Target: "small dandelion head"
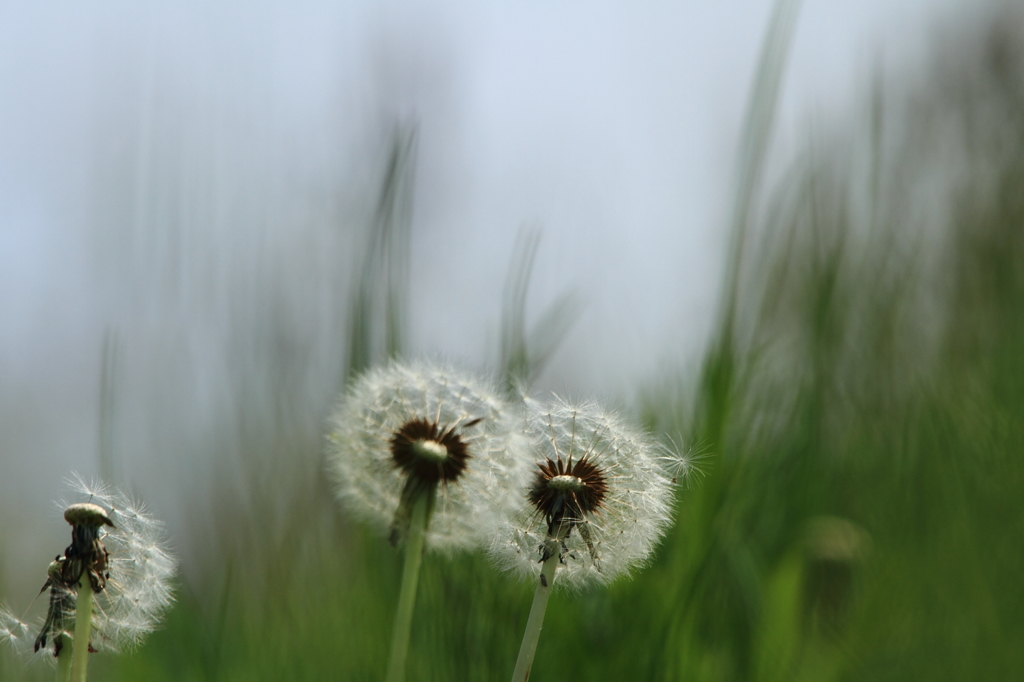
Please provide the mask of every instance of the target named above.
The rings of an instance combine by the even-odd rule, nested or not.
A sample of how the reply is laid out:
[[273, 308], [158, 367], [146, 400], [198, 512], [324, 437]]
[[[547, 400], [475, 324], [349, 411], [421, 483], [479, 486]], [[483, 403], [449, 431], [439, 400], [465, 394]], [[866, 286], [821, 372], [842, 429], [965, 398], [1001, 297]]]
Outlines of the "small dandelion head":
[[341, 503], [351, 512], [377, 526], [389, 529], [393, 543], [402, 537], [408, 525], [412, 501], [420, 494], [436, 495], [426, 539], [429, 547], [452, 549], [478, 543], [498, 510], [509, 510], [514, 503], [514, 493], [526, 475], [526, 463], [521, 454], [526, 446], [518, 414], [505, 403], [492, 383], [448, 366], [423, 361], [410, 363], [395, 362], [370, 370], [355, 380], [342, 397], [329, 423], [326, 464]]
[[644, 562], [670, 521], [671, 485], [657, 459], [660, 449], [647, 435], [593, 403], [572, 404], [556, 397], [549, 405], [526, 399], [527, 429], [535, 452], [532, 478], [522, 494], [518, 511], [505, 519], [491, 546], [491, 555], [502, 568], [522, 575], [539, 576], [542, 562], [557, 552], [560, 566], [556, 573], [557, 583], [572, 587], [608, 582]]
[[69, 482], [75, 494], [87, 501], [61, 505], [65, 518], [72, 527], [72, 543], [48, 567], [46, 580], [41, 592], [49, 592], [45, 618], [33, 624], [26, 623], [6, 608], [0, 608], [0, 637], [27, 654], [59, 653], [64, 637], [73, 637], [78, 589], [89, 589], [96, 593], [90, 647], [97, 650], [120, 651], [135, 647], [154, 629], [174, 598], [171, 583], [177, 564], [164, 545], [162, 524], [148, 515], [141, 506], [119, 491], [76, 478]]

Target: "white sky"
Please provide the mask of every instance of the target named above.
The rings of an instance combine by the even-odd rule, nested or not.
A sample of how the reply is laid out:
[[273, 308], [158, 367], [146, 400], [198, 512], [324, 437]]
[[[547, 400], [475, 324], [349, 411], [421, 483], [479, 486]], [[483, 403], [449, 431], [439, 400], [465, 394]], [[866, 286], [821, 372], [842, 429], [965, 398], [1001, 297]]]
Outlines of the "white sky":
[[[99, 362], [103, 329], [114, 320], [133, 346], [162, 342], [169, 331], [137, 309], [122, 314], [149, 280], [121, 279], [122, 293], [97, 274], [95, 237], [107, 175], [119, 172], [111, 152], [147, 129], [168, 140], [143, 140], [138, 169], [157, 151], [178, 164], [164, 175], [121, 170], [140, 192], [126, 196], [125, 210], [162, 211], [156, 196], [175, 196], [176, 186], [212, 202], [200, 215], [257, 216], [276, 211], [286, 217], [267, 221], [253, 252], [238, 253], [237, 223], [194, 223], [185, 251], [230, 273], [290, 250], [291, 194], [354, 188], [338, 201], [356, 203], [366, 159], [380, 133], [379, 115], [414, 115], [421, 124], [414, 220], [413, 339], [416, 350], [487, 362], [495, 358], [502, 284], [515, 234], [525, 222], [544, 230], [529, 299], [534, 315], [564, 290], [575, 289], [586, 307], [545, 382], [572, 392], [622, 393], [672, 367], [692, 366], [709, 332], [721, 275], [736, 139], [771, 4], [766, 0], [647, 2], [215, 2], [143, 3], [136, 0], [68, 5], [62, 2], [0, 3], [0, 497], [32, 507], [22, 483], [71, 466], [90, 472], [95, 460]], [[805, 1], [792, 48], [777, 136], [777, 151], [802, 143], [809, 116], [841, 116], [860, 101], [879, 57], [905, 71], [923, 55], [932, 23], [966, 3], [955, 0]], [[193, 310], [195, 290], [179, 303], [177, 324], [199, 328], [181, 337], [199, 365], [171, 370], [195, 374], [195, 386], [218, 370], [202, 365], [209, 310]], [[336, 207], [318, 214], [303, 203], [307, 223], [330, 218]], [[145, 193], [168, 176], [178, 184]], [[197, 402], [217, 400], [215, 389]]]

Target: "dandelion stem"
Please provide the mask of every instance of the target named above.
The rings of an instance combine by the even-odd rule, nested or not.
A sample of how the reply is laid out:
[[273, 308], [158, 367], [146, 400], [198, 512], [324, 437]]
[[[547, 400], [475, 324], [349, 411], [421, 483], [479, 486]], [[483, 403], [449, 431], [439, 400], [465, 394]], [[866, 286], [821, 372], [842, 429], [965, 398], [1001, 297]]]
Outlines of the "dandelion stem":
[[424, 546], [424, 538], [428, 517], [428, 511], [435, 491], [431, 490], [418, 495], [413, 505], [406, 547], [406, 553], [398, 605], [394, 626], [390, 657], [386, 678], [387, 682], [401, 682], [404, 678], [405, 665], [410, 637], [412, 616]]
[[75, 629], [73, 653], [73, 662], [74, 682], [86, 682], [87, 667], [93, 605], [93, 592], [88, 580], [83, 578], [83, 583], [79, 587], [77, 591], [75, 622]]
[[538, 642], [546, 607], [550, 594], [555, 572], [559, 562], [559, 552], [555, 551], [544, 561], [532, 605], [514, 672], [512, 678], [512, 682], [526, 682], [529, 677]]
[[71, 638], [61, 633], [54, 636], [58, 643], [59, 652], [57, 656], [57, 665], [56, 682], [70, 682], [72, 665], [73, 645]]

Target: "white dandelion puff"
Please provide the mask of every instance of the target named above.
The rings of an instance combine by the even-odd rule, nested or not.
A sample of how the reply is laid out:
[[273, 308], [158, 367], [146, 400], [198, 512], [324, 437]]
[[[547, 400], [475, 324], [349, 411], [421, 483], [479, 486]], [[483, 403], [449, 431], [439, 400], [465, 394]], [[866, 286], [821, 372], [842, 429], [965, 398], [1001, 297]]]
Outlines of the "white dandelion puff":
[[483, 543], [496, 515], [510, 513], [515, 504], [515, 494], [525, 476], [527, 461], [523, 455], [527, 442], [521, 431], [521, 421], [490, 382], [444, 366], [423, 362], [404, 364], [396, 362], [363, 373], [343, 396], [330, 422], [326, 463], [340, 500], [351, 512], [382, 528], [390, 528], [391, 543], [405, 542], [405, 560], [386, 677], [389, 682], [397, 682], [404, 677], [419, 570], [425, 545], [448, 550]]
[[519, 510], [504, 521], [490, 548], [493, 559], [505, 570], [547, 581], [541, 570], [546, 559], [558, 553], [557, 584], [573, 587], [609, 582], [645, 562], [671, 521], [672, 483], [665, 470], [667, 453], [644, 432], [627, 424], [623, 419], [593, 403], [572, 404], [556, 397], [549, 406], [527, 399], [527, 428], [535, 451], [532, 477], [520, 498]]
[[522, 455], [526, 442], [517, 413], [508, 406], [491, 382], [444, 365], [420, 361], [406, 364], [395, 362], [365, 372], [343, 395], [330, 420], [326, 464], [340, 500], [349, 511], [381, 529], [389, 529], [394, 543], [407, 532], [412, 501], [421, 493], [436, 495], [426, 532], [426, 543], [434, 548], [451, 549], [477, 544], [496, 513], [513, 509], [516, 491], [527, 473]]
[[513, 682], [524, 682], [529, 678], [550, 593], [554, 583], [569, 587], [608, 582], [646, 562], [670, 521], [673, 485], [666, 473], [664, 452], [647, 434], [626, 424], [620, 417], [592, 403], [572, 404], [556, 396], [548, 406], [526, 398], [527, 430], [534, 448], [532, 478], [521, 492], [519, 510], [504, 520], [490, 547], [491, 555], [502, 568], [537, 580], [537, 586], [512, 678]]

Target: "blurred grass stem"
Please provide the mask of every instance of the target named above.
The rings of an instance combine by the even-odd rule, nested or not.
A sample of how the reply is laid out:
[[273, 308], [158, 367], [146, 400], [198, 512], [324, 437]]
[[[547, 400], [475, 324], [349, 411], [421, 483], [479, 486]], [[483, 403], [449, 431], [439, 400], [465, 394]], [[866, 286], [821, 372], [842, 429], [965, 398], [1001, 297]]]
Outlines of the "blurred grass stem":
[[75, 633], [74, 640], [76, 644], [73, 649], [73, 662], [72, 667], [74, 674], [74, 682], [86, 682], [88, 657], [93, 605], [93, 592], [88, 579], [84, 579], [77, 592], [75, 627]]
[[432, 490], [418, 496], [413, 506], [406, 548], [406, 554], [398, 605], [395, 619], [390, 656], [386, 678], [387, 682], [401, 682], [404, 678], [405, 665], [411, 630], [411, 623], [424, 547], [424, 539], [431, 499], [436, 491]]
[[535, 593], [523, 639], [512, 678], [512, 682], [526, 682], [529, 678], [548, 601], [551, 591], [554, 575], [559, 563], [559, 552], [555, 551], [544, 562], [541, 573]]
[[748, 242], [751, 217], [763, 178], [765, 161], [769, 147], [788, 54], [799, 13], [800, 0], [776, 0], [765, 36], [748, 104], [740, 143], [738, 169], [731, 221], [732, 239], [727, 267], [727, 275], [723, 318], [722, 341], [732, 346], [737, 302], [743, 265], [744, 249]]

